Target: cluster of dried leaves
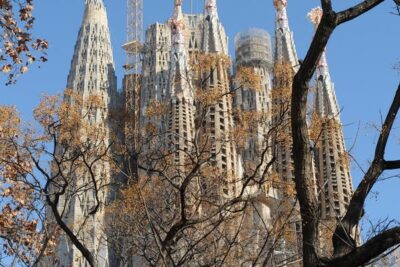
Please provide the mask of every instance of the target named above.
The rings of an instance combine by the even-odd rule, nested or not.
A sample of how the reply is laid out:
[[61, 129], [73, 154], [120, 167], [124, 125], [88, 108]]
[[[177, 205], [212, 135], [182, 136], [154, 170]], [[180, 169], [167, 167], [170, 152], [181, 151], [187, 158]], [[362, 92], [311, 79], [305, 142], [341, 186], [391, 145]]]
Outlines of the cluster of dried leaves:
[[[0, 106], [0, 238], [5, 253], [28, 266], [32, 266], [44, 257], [53, 253], [57, 243], [60, 228], [69, 229], [67, 225], [61, 225], [57, 218], [62, 217], [69, 204], [62, 209], [58, 204], [61, 199], [71, 199], [71, 194], [78, 195], [94, 190], [94, 194], [101, 194], [105, 181], [100, 181], [111, 164], [109, 158], [109, 134], [103, 124], [98, 119], [105, 110], [105, 97], [101, 94], [93, 94], [85, 98], [71, 90], [66, 90], [63, 95], [45, 96], [34, 111], [35, 123], [26, 125], [21, 123], [19, 115], [14, 107]], [[93, 213], [100, 208], [101, 203], [98, 201], [90, 208]], [[71, 189], [80, 181], [80, 187], [75, 190]], [[86, 176], [86, 183], [76, 178]]]
[[27, 72], [31, 64], [37, 61], [46, 62], [47, 60], [45, 53], [48, 48], [48, 42], [43, 39], [34, 38], [32, 35], [32, 29], [35, 19], [32, 14], [33, 8], [33, 0], [2, 0], [0, 3], [0, 44], [1, 48], [0, 57], [0, 70], [8, 76], [7, 84], [11, 84], [14, 83], [19, 75]]
[[[230, 102], [236, 91], [244, 87], [256, 91], [261, 90], [261, 79], [252, 68], [238, 68], [235, 83], [239, 87], [226, 93], [224, 81], [230, 81], [230, 76], [222, 77], [231, 64], [228, 57], [217, 54], [195, 54], [192, 60], [191, 70], [195, 93], [194, 97], [196, 104], [196, 133], [192, 140], [185, 139], [186, 147], [173, 146], [166, 148], [159, 145], [164, 135], [168, 135], [151, 122], [146, 126], [145, 135], [136, 151], [143, 151], [142, 146], [147, 146], [146, 152], [138, 155], [137, 172], [126, 172], [128, 183], [127, 187], [121, 191], [120, 198], [109, 207], [110, 219], [106, 228], [109, 234], [108, 240], [123, 263], [132, 261], [132, 255], [139, 257], [143, 265], [181, 265], [194, 264], [210, 266], [218, 265], [235, 266], [239, 262], [253, 264], [271, 261], [274, 256], [274, 249], [280, 246], [295, 248], [298, 244], [298, 235], [294, 222], [298, 221], [299, 216], [295, 201], [295, 190], [293, 181], [284, 181], [272, 172], [271, 157], [260, 154], [271, 154], [271, 143], [265, 142], [265, 151], [257, 151], [260, 155], [260, 162], [254, 162], [246, 167], [246, 177], [242, 180], [228, 171], [222, 171], [216, 158], [233, 143], [236, 146], [244, 145], [247, 139], [257, 135], [257, 126], [266, 124], [272, 114], [237, 110], [231, 110], [234, 114], [236, 127], [220, 136], [215, 136], [207, 126], [208, 110], [222, 101], [226, 96]], [[147, 107], [146, 114], [149, 118], [157, 119], [168, 114], [168, 107], [158, 102], [153, 102]], [[276, 196], [277, 191], [285, 192], [282, 200], [272, 204], [275, 212], [271, 221], [264, 221], [264, 205]], [[209, 81], [214, 72], [221, 76], [219, 81], [210, 86]], [[278, 127], [266, 134], [265, 139], [275, 138]], [[184, 155], [185, 162], [176, 160], [175, 154]], [[212, 147], [215, 140], [221, 144], [216, 148]], [[257, 224], [253, 222], [257, 217], [261, 221]], [[131, 164], [129, 170], [136, 169]], [[281, 262], [287, 260], [283, 255]], [[275, 120], [280, 124], [283, 120]], [[297, 249], [293, 254], [298, 255]]]
[[[35, 261], [39, 254], [45, 254], [51, 251], [55, 244], [54, 239], [49, 238], [42, 232], [43, 228], [42, 222], [43, 214], [40, 210], [43, 206], [41, 199], [41, 192], [36, 189], [36, 183], [28, 183], [26, 178], [33, 170], [31, 155], [21, 147], [21, 142], [30, 142], [30, 133], [22, 131], [19, 115], [14, 107], [1, 106], [0, 109], [0, 236], [2, 240], [3, 249], [5, 254], [12, 257], [16, 257], [26, 265], [31, 265]], [[46, 242], [49, 246], [46, 252], [42, 250]]]

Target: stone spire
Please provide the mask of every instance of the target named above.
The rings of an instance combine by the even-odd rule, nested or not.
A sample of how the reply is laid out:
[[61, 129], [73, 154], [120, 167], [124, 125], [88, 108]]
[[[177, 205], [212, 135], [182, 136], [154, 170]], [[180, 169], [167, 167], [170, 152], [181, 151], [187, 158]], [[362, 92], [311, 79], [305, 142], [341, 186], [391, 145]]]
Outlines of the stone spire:
[[115, 71], [106, 10], [102, 0], [85, 0], [85, 10], [83, 19], [76, 44], [66, 87], [78, 91], [84, 95], [88, 95], [92, 92], [102, 92], [107, 93], [109, 97], [116, 94], [116, 82]]
[[203, 51], [211, 53], [218, 53], [228, 55], [228, 39], [226, 35], [225, 30], [221, 23], [219, 19], [217, 5], [217, 0], [205, 0], [205, 19], [206, 21], [204, 30], [203, 47]]
[[[315, 110], [320, 116], [325, 117], [336, 117], [339, 121], [339, 110], [333, 82], [332, 82], [327, 61], [326, 50], [324, 50], [319, 61], [316, 71], [316, 79], [317, 87], [315, 99]], [[308, 15], [310, 20], [314, 25], [316, 29], [319, 24], [322, 17], [322, 10], [319, 8], [314, 8]]]
[[216, 0], [206, 0], [205, 7], [206, 16], [209, 16], [218, 19], [218, 15], [217, 2]]
[[[272, 138], [273, 156], [276, 159], [273, 165], [273, 170], [282, 181], [290, 183], [294, 180], [294, 173], [293, 148], [291, 120], [291, 106], [292, 84], [293, 78], [299, 68], [298, 59], [294, 42], [293, 34], [290, 29], [287, 11], [287, 0], [272, 0], [276, 10], [275, 48], [274, 61], [274, 74], [272, 94], [272, 127], [276, 127], [277, 135]], [[284, 258], [290, 258], [297, 254], [301, 247], [300, 243], [289, 241], [285, 246]], [[301, 236], [296, 229], [301, 229], [301, 223], [296, 212], [292, 219], [294, 221], [289, 226], [296, 234], [297, 238], [295, 240], [301, 240]], [[299, 210], [298, 204], [294, 204], [296, 209]], [[290, 200], [296, 202], [295, 197]], [[312, 179], [316, 178], [313, 172]], [[286, 194], [282, 191], [283, 196]]]
[[290, 123], [280, 123], [284, 121], [290, 122], [290, 106], [292, 86], [292, 81], [294, 76], [298, 69], [298, 60], [293, 38], [293, 34], [290, 30], [286, 8], [287, 4], [287, 0], [272, 0], [276, 9], [275, 51], [273, 88], [272, 101], [272, 123], [284, 133], [281, 138], [277, 138], [273, 141], [276, 148], [275, 153], [276, 161], [274, 165], [276, 171], [283, 180], [290, 181], [294, 178], [293, 168], [292, 141], [290, 137], [292, 132]]
[[172, 46], [171, 54], [172, 56], [171, 60], [170, 77], [170, 91], [168, 92], [170, 97], [176, 97], [180, 95], [193, 98], [193, 92], [190, 80], [190, 75], [188, 65], [188, 59], [185, 46], [184, 32], [185, 26], [185, 22], [182, 10], [182, 0], [174, 0], [174, 13], [171, 22]]
[[319, 114], [320, 116], [327, 117], [337, 117], [339, 120], [339, 110], [333, 82], [331, 81], [331, 77], [330, 75], [326, 57], [326, 52], [323, 52], [320, 60], [316, 70], [317, 87], [315, 103], [315, 109]]
[[189, 66], [184, 37], [185, 22], [182, 10], [182, 0], [174, 0], [174, 13], [170, 23], [172, 39], [170, 68], [168, 93], [166, 97], [168, 110], [167, 117], [168, 126], [167, 131], [169, 150], [175, 150], [175, 165], [179, 169], [183, 169], [185, 162], [185, 157], [188, 155], [183, 151], [190, 151], [192, 145], [194, 140], [194, 120], [195, 112], [193, 91]]
[[[316, 70], [316, 88], [314, 108], [316, 116], [316, 121], [312, 128], [316, 126], [321, 128], [313, 130], [320, 132], [320, 136], [316, 144], [316, 159], [318, 183], [320, 188], [321, 209], [323, 218], [335, 220], [344, 214], [349, 203], [352, 193], [352, 180], [350, 174], [349, 162], [344, 141], [342, 126], [340, 119], [338, 106], [333, 83], [332, 82], [326, 57], [326, 53], [324, 50]], [[309, 18], [317, 29], [322, 16], [322, 9], [316, 8], [309, 13]]]
[[298, 69], [298, 60], [297, 53], [295, 48], [293, 34], [290, 29], [288, 19], [286, 7], [287, 7], [287, 0], [273, 0], [274, 5], [276, 9], [276, 25], [275, 36], [276, 40], [275, 49], [275, 63], [278, 64], [286, 63], [290, 62], [296, 72]]
[[[102, 0], [85, 0], [85, 9], [83, 19], [76, 43], [67, 82], [67, 87], [82, 96], [82, 114], [91, 114], [85, 117], [89, 125], [98, 125], [100, 129], [104, 129], [104, 134], [101, 141], [107, 147], [111, 144], [110, 138], [113, 127], [109, 119], [109, 110], [117, 105], [117, 98], [116, 79], [106, 10]], [[72, 195], [65, 196], [64, 201], [68, 201], [65, 208], [62, 200], [59, 209], [66, 209], [63, 218], [67, 224], [72, 226], [72, 230], [86, 247], [90, 250], [96, 261], [96, 266], [103, 267], [110, 266], [110, 256], [104, 232], [105, 212], [103, 204], [109, 202], [111, 193], [109, 185], [112, 179], [111, 167], [108, 162], [98, 161], [95, 166], [94, 174], [98, 188], [97, 195], [101, 204], [98, 211], [93, 215], [89, 215], [94, 203], [98, 203], [95, 197], [94, 186], [86, 181], [88, 176], [84, 171], [73, 174], [74, 183], [71, 189]], [[63, 265], [68, 266], [86, 266], [87, 263], [78, 249], [72, 245], [68, 238], [61, 235], [57, 253]], [[105, 102], [103, 107], [93, 108], [87, 103], [93, 94]], [[82, 141], [86, 142], [88, 138], [82, 129]], [[69, 101], [68, 95], [64, 101]], [[99, 142], [97, 139], [92, 142]]]
[[229, 57], [228, 50], [228, 39], [226, 35], [225, 30], [218, 16], [216, 0], [205, 0], [205, 17], [203, 30], [202, 51], [206, 54], [218, 54], [218, 59], [212, 71], [211, 68], [204, 73], [206, 85], [203, 90], [209, 90], [211, 95], [216, 92], [222, 96], [207, 109], [205, 120], [207, 123], [203, 130], [207, 131], [206, 135], [210, 137], [212, 149], [211, 153], [221, 173], [226, 175], [228, 181], [222, 190], [224, 197], [231, 196], [236, 194], [238, 177], [242, 176], [241, 160], [237, 153], [235, 144], [232, 140], [234, 129], [232, 106], [233, 102], [232, 97], [229, 93], [230, 89], [230, 79], [229, 66], [222, 58]]

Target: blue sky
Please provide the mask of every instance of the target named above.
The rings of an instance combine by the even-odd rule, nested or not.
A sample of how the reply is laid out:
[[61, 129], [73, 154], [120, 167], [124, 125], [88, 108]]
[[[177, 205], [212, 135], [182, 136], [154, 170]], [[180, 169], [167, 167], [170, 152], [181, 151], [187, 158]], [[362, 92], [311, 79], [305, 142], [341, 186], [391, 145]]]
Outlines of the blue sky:
[[[343, 108], [342, 119], [344, 125], [346, 141], [348, 147], [355, 143], [352, 153], [361, 165], [366, 167], [373, 154], [377, 133], [370, 125], [381, 122], [381, 113], [385, 114], [399, 82], [400, 74], [393, 69], [394, 64], [400, 60], [400, 17], [389, 14], [393, 11], [393, 2], [388, 0], [376, 9], [360, 18], [341, 26], [334, 34], [328, 46], [328, 59], [331, 70], [332, 78], [335, 83], [339, 104]], [[26, 119], [30, 119], [32, 110], [38, 103], [43, 93], [52, 94], [62, 92], [66, 85], [66, 81], [74, 46], [82, 16], [84, 0], [35, 0], [36, 8], [34, 14], [37, 18], [35, 31], [37, 35], [47, 39], [51, 45], [48, 54], [49, 61], [39, 67], [35, 66], [25, 75], [21, 77], [16, 85], [4, 87], [5, 79], [0, 79], [0, 104], [16, 105]], [[275, 18], [272, 0], [218, 0], [220, 15], [230, 39], [230, 51], [233, 55], [233, 41], [235, 34], [250, 27], [260, 27], [266, 29], [273, 35]], [[293, 31], [299, 58], [303, 58], [306, 52], [313, 33], [313, 27], [306, 17], [307, 12], [320, 3], [316, 0], [289, 0], [288, 11], [290, 25]], [[372, 219], [388, 217], [400, 220], [400, 210], [395, 205], [400, 199], [400, 179], [394, 179], [378, 184], [375, 191], [380, 193], [369, 199], [367, 206], [368, 216]], [[125, 0], [104, 0], [107, 6], [116, 66], [120, 86], [123, 73], [124, 56], [121, 46], [125, 40]], [[157, 21], [164, 22], [172, 13], [173, 0], [145, 0], [145, 27]], [[390, 145], [389, 156], [400, 158], [398, 127]], [[335, 1], [337, 10], [342, 9], [358, 2], [353, 0]], [[354, 165], [352, 169], [354, 184], [358, 184], [362, 174]], [[193, 12], [201, 12], [204, 0], [193, 0]], [[190, 0], [185, 0], [185, 11], [190, 13]]]

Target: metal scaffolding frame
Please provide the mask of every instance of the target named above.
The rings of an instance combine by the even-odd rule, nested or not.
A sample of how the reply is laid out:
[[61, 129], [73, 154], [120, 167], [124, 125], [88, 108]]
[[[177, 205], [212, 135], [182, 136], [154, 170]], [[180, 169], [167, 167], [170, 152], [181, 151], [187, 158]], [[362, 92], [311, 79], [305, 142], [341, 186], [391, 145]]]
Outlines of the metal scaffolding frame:
[[127, 120], [125, 133], [128, 144], [129, 142], [135, 149], [138, 138], [140, 103], [140, 96], [142, 81], [142, 62], [143, 38], [144, 40], [143, 31], [143, 0], [127, 0], [127, 25], [126, 29], [127, 39], [123, 47], [126, 53], [126, 60], [125, 69], [126, 73], [124, 81], [124, 88], [126, 103]]
[[127, 0], [127, 38], [126, 42], [123, 47], [127, 55], [126, 63], [125, 67], [127, 74], [141, 74], [141, 60], [140, 56], [143, 45], [143, 0]]

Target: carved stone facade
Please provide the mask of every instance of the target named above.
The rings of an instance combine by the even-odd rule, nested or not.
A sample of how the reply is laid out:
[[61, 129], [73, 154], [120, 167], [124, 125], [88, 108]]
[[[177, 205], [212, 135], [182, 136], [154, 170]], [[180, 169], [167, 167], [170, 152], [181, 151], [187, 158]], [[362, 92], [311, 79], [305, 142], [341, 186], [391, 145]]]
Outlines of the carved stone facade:
[[[117, 108], [118, 95], [111, 43], [105, 7], [102, 0], [86, 0], [83, 20], [76, 43], [67, 84], [67, 88], [82, 98], [82, 108], [81, 112], [85, 119], [85, 123], [104, 129], [103, 147], [110, 146], [113, 127], [109, 119], [110, 110]], [[112, 180], [112, 169], [107, 161], [99, 161], [94, 167], [97, 187], [101, 189], [97, 192], [100, 204], [98, 212], [94, 215], [89, 214], [97, 204], [91, 177], [87, 172], [74, 171], [74, 182], [71, 186], [71, 192], [79, 192], [67, 196], [59, 204], [59, 211], [64, 215], [63, 219], [72, 229], [79, 239], [95, 257], [96, 264], [100, 267], [110, 266], [110, 252], [108, 248], [102, 226], [106, 216], [104, 204], [108, 202], [113, 193], [108, 185]], [[61, 235], [58, 250], [59, 266], [75, 266], [80, 267], [89, 266], [79, 250], [71, 243], [68, 237]], [[103, 104], [96, 108], [90, 107], [89, 100], [95, 94]], [[85, 142], [87, 138], [83, 132], [81, 142]], [[69, 101], [67, 96], [64, 101]]]
[[[146, 38], [143, 71], [143, 84], [141, 96], [141, 122], [144, 130], [149, 123], [156, 125], [158, 133], [167, 132], [174, 127], [175, 122], [183, 123], [184, 114], [190, 117], [197, 114], [192, 113], [196, 110], [193, 100], [187, 101], [185, 98], [185, 105], [178, 108], [179, 112], [168, 119], [167, 117], [157, 118], [150, 118], [146, 112], [151, 103], [158, 102], [170, 108], [174, 92], [170, 91], [174, 88], [171, 78], [176, 76], [177, 67], [182, 68], [182, 59], [177, 59], [174, 51], [171, 47], [174, 35], [171, 31], [170, 25], [174, 19], [164, 24], [157, 23], [150, 26], [146, 32]], [[180, 70], [181, 81], [198, 77], [186, 77], [191, 75], [210, 76], [204, 90], [219, 90], [221, 94], [226, 94], [216, 104], [211, 106], [203, 119], [206, 124], [202, 128], [207, 130], [205, 134], [210, 135], [212, 155], [221, 172], [235, 180], [240, 176], [241, 172], [240, 160], [231, 136], [234, 129], [232, 101], [232, 96], [228, 94], [230, 89], [230, 78], [229, 67], [220, 63], [212, 73], [205, 73], [197, 74], [191, 71], [185, 72], [186, 67]], [[185, 57], [188, 61], [200, 53], [228, 56], [228, 40], [223, 27], [219, 20], [215, 1], [207, 1], [205, 14], [187, 15], [182, 14], [184, 26], [181, 30], [181, 38], [184, 45], [180, 53], [184, 53]], [[223, 189], [224, 194], [233, 194], [236, 189], [232, 187]], [[182, 104], [182, 99], [176, 98], [172, 103]], [[189, 119], [186, 124], [188, 128], [191, 123]], [[192, 88], [192, 93], [195, 93], [196, 88]], [[179, 132], [184, 131], [178, 127]], [[188, 66], [188, 62], [183, 62]], [[189, 134], [187, 129], [185, 133]]]
[[[271, 126], [271, 110], [272, 104], [271, 95], [273, 76], [273, 60], [271, 39], [267, 31], [259, 29], [250, 29], [250, 30], [240, 33], [235, 38], [235, 69], [236, 75], [243, 68], [250, 68], [259, 78], [259, 83], [257, 88], [248, 88], [248, 86], [240, 84], [240, 81], [235, 83], [232, 90], [236, 90], [234, 102], [234, 107], [241, 113], [245, 113], [255, 121], [248, 130], [250, 131], [240, 152], [245, 168], [245, 172], [253, 170], [263, 155], [267, 163], [271, 158], [272, 149], [267, 136]], [[260, 170], [261, 174], [265, 167]]]
[[[254, 29], [238, 34], [235, 40], [234, 78], [241, 66], [251, 68], [260, 78], [259, 88], [250, 88], [233, 83], [229, 63], [219, 59], [214, 67], [198, 73], [192, 71], [190, 62], [200, 55], [219, 56], [229, 59], [228, 39], [218, 15], [216, 0], [205, 0], [205, 14], [183, 14], [180, 0], [174, 0], [174, 16], [165, 23], [157, 23], [149, 26], [146, 32], [143, 54], [140, 92], [136, 94], [126, 94], [124, 102], [119, 98], [116, 88], [116, 80], [106, 11], [102, 0], [86, 0], [84, 17], [75, 48], [67, 87], [80, 94], [84, 100], [94, 94], [99, 94], [106, 104], [105, 108], [98, 108], [88, 116], [89, 123], [102, 124], [109, 139], [113, 131], [125, 131], [114, 127], [108, 120], [110, 110], [129, 102], [128, 111], [135, 110], [135, 125], [145, 140], [154, 139], [158, 141], [147, 143], [147, 149], [173, 151], [173, 161], [176, 166], [185, 165], [186, 154], [191, 148], [197, 130], [209, 139], [211, 160], [227, 180], [218, 192], [225, 199], [236, 195], [245, 176], [263, 155], [266, 162], [275, 158], [272, 170], [264, 173], [265, 165], [258, 171], [266, 175], [276, 174], [283, 182], [291, 183], [294, 179], [290, 118], [291, 81], [299, 66], [292, 32], [289, 27], [285, 0], [273, 0], [276, 10], [275, 52], [273, 52], [269, 34], [265, 31]], [[315, 158], [319, 198], [324, 218], [336, 218], [344, 213], [352, 193], [352, 185], [337, 101], [324, 54], [317, 69], [314, 113], [323, 121], [320, 140], [316, 143]], [[256, 251], [258, 243], [263, 241], [256, 227], [275, 218], [274, 203], [286, 194], [275, 188], [259, 188], [251, 184], [246, 194], [256, 196], [255, 209], [248, 212], [247, 227], [253, 227], [256, 240], [252, 248]], [[112, 266], [110, 251], [104, 241], [105, 233], [100, 229], [105, 219], [103, 208], [91, 217], [78, 237], [95, 254], [98, 267]], [[89, 190], [72, 198], [64, 218], [68, 225], [74, 225], [87, 216], [94, 202], [93, 193]], [[243, 146], [239, 147], [234, 138], [235, 129], [234, 109], [255, 114], [261, 118], [251, 131]], [[80, 253], [65, 236], [61, 236], [58, 254], [63, 266], [88, 266]], [[222, 97], [204, 109], [195, 99], [199, 89], [207, 95], [217, 91]], [[109, 183], [114, 178], [110, 166], [105, 163], [98, 167], [100, 184]], [[279, 253], [289, 257], [296, 252], [283, 241]], [[104, 189], [101, 194], [103, 204], [108, 201], [112, 192]], [[277, 135], [267, 136], [272, 126], [278, 126]], [[86, 176], [82, 173], [75, 186], [85, 183]], [[195, 80], [201, 80], [206, 77], [204, 85], [196, 88]], [[298, 223], [293, 223], [293, 231], [299, 232], [301, 228]], [[232, 94], [232, 88], [240, 88]], [[162, 111], [155, 115], [157, 109]]]

